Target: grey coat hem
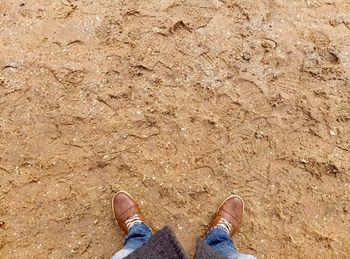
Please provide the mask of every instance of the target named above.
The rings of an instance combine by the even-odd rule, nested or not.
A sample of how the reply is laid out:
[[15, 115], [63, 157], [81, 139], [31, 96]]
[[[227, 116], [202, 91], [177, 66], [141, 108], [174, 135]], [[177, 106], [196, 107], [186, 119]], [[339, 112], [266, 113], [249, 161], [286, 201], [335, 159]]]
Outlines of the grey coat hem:
[[[128, 259], [187, 259], [189, 258], [182, 246], [177, 239], [174, 233], [169, 226], [166, 226], [160, 230], [156, 233], [140, 247], [128, 256], [124, 258]], [[219, 255], [210, 247], [206, 243], [201, 240], [198, 240], [197, 245], [195, 259], [223, 259], [225, 258]]]

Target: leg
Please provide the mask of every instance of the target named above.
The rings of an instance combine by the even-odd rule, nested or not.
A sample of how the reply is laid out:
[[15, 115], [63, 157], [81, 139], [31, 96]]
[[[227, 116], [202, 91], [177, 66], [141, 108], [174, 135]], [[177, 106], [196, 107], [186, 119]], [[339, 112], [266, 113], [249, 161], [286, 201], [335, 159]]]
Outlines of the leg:
[[225, 200], [221, 205], [215, 215], [215, 216], [210, 225], [210, 227], [205, 236], [204, 241], [213, 249], [219, 254], [227, 258], [232, 259], [241, 259], [256, 258], [253, 256], [243, 254], [238, 251], [231, 237], [235, 233], [236, 233], [240, 226], [242, 221], [243, 211], [244, 204], [242, 199], [236, 195], [232, 195]]
[[143, 216], [140, 209], [138, 205], [128, 193], [120, 191], [113, 197], [112, 204], [112, 209], [114, 214], [115, 220], [125, 235], [124, 247], [113, 256], [112, 259], [120, 259], [125, 257], [130, 254], [142, 245], [146, 241], [152, 236], [152, 231], [150, 227], [143, 222]]
[[251, 259], [255, 258], [254, 256], [243, 254], [238, 251], [233, 241], [225, 230], [219, 226], [215, 227], [214, 227], [208, 231], [204, 238], [204, 241], [219, 254], [227, 258], [238, 259]]
[[124, 247], [115, 254], [112, 258], [113, 259], [120, 259], [125, 257], [130, 254], [138, 248], [146, 241], [152, 236], [152, 232], [149, 226], [143, 223], [137, 223], [129, 229], [129, 232], [125, 238], [124, 245]]

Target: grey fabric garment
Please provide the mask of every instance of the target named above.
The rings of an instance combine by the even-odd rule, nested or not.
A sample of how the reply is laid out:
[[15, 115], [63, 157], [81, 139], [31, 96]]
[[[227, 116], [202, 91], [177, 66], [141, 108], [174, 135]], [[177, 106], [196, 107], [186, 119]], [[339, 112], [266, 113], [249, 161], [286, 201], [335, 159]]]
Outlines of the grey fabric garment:
[[177, 239], [174, 233], [169, 226], [166, 226], [157, 232], [139, 248], [125, 258], [128, 259], [189, 259], [183, 248]]
[[193, 258], [198, 259], [226, 259], [226, 258], [218, 254], [208, 245], [203, 241], [202, 240], [198, 240], [197, 243], [195, 257]]
[[[187, 255], [182, 246], [177, 239], [174, 233], [169, 226], [166, 226], [157, 232], [139, 248], [125, 258], [128, 259], [190, 259]], [[209, 246], [200, 239], [197, 244], [195, 259], [224, 259], [226, 258], [219, 255]]]

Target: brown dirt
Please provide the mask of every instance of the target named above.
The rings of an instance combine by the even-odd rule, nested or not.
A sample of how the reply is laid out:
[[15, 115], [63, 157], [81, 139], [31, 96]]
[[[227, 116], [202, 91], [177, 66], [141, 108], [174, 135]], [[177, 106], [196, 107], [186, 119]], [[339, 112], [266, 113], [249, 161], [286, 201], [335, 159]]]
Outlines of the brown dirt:
[[344, 258], [350, 254], [350, 15], [350, 5], [348, 0], [324, 0], [292, 1], [283, 0], [245, 1], [206, 0], [200, 1], [163, 1], [13, 0], [0, 3], [0, 258], [109, 258], [122, 243], [122, 234], [113, 223], [109, 200], [117, 189], [126, 189], [139, 200], [150, 224], [158, 229], [167, 223], [172, 226], [188, 252], [193, 255], [195, 241], [204, 231], [218, 204], [231, 192], [240, 194], [246, 201], [245, 221], [235, 240], [242, 251], [269, 258]]

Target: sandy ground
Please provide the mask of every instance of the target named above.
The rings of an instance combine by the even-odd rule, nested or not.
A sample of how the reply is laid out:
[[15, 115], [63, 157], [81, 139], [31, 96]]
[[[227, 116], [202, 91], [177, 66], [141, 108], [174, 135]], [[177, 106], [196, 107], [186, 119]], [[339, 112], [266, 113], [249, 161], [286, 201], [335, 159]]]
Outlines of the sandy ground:
[[234, 193], [241, 195], [246, 201], [244, 224], [234, 239], [241, 251], [265, 258], [346, 258], [350, 253], [350, 2], [346, 0], [285, 1], [281, 0], [248, 1], [210, 0], [197, 1], [145, 0], [141, 1], [91, 0], [1, 0], [0, 8], [0, 258], [109, 258], [122, 244], [122, 234], [113, 222], [110, 203], [113, 193], [124, 188], [138, 199], [150, 224], [157, 230], [167, 223], [173, 228], [189, 254], [193, 255], [196, 238], [202, 235], [216, 208], [227, 195]]

